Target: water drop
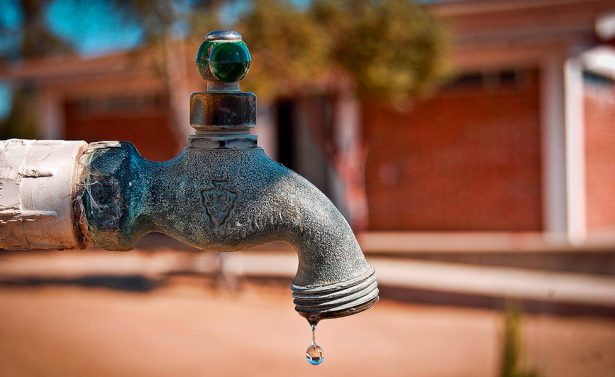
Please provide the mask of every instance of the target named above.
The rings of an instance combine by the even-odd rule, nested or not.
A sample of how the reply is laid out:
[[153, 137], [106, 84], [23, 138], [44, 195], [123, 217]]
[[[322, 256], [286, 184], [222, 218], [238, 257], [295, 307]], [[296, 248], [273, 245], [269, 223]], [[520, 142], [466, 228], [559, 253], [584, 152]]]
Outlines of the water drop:
[[308, 362], [312, 365], [317, 365], [321, 364], [324, 360], [324, 352], [322, 348], [316, 343], [315, 333], [316, 329], [316, 324], [311, 324], [312, 334], [312, 344], [307, 348], [306, 353], [306, 358]]
[[315, 344], [312, 345], [307, 348], [306, 353], [306, 358], [308, 362], [312, 365], [317, 365], [321, 364], [324, 360], [324, 353], [321, 347]]

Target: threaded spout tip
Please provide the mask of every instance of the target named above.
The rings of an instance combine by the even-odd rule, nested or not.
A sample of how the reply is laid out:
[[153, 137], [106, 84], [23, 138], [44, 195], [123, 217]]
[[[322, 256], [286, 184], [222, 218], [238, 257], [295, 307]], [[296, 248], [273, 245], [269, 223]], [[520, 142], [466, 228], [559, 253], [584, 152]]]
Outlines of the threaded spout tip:
[[366, 272], [352, 279], [338, 283], [316, 286], [303, 287], [292, 284], [291, 288], [295, 306], [295, 310], [313, 324], [318, 322], [323, 319], [332, 318], [337, 318], [356, 314], [369, 308], [377, 302], [379, 298], [375, 272], [373, 267], [369, 266]]

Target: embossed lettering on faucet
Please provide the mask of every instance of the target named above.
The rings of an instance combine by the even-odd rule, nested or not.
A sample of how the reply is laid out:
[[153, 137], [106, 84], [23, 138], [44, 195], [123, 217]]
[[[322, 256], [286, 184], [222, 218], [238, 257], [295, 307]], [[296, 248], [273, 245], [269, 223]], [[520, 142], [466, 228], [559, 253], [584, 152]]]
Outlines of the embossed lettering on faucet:
[[227, 180], [212, 180], [207, 183], [205, 188], [201, 192], [202, 203], [205, 208], [210, 221], [215, 227], [221, 226], [229, 216], [235, 204], [238, 194]]

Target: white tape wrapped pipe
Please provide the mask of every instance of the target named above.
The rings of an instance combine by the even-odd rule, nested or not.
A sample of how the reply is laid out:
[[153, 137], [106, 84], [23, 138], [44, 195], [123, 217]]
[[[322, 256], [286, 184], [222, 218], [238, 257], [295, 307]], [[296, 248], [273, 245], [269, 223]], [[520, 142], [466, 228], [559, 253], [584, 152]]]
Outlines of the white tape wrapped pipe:
[[79, 239], [79, 231], [73, 211], [80, 171], [78, 160], [89, 145], [83, 141], [57, 141], [12, 139], [0, 142], [0, 249], [14, 250], [35, 249], [71, 249], [83, 247], [83, 240]]

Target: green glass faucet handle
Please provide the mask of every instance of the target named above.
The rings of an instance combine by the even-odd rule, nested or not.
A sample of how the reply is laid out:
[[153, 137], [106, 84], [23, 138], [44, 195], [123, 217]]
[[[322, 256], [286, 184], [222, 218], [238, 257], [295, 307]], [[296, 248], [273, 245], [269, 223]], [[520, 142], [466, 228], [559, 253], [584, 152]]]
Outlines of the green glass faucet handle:
[[206, 35], [205, 40], [201, 45], [197, 53], [196, 62], [197, 67], [203, 79], [212, 81], [235, 82], [244, 78], [249, 70], [251, 59], [249, 51], [240, 34], [233, 31], [212, 31]]
[[248, 49], [245, 43], [242, 40], [229, 42], [219, 43], [213, 47], [209, 59], [209, 69], [214, 76], [221, 81], [228, 82], [233, 82], [238, 81], [244, 78], [249, 70], [251, 59]]

